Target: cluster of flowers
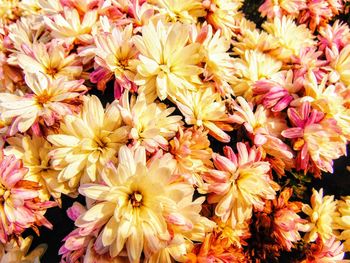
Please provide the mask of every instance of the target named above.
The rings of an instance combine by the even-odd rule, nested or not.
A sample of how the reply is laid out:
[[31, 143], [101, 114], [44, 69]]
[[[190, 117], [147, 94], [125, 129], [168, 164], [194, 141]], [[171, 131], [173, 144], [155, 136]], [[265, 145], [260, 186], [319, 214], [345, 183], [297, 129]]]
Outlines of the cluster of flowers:
[[[79, 193], [86, 198], [86, 205], [76, 203], [66, 212], [77, 226], [65, 239], [59, 253], [66, 263], [119, 262], [274, 262], [287, 253], [294, 253], [296, 262], [332, 262], [343, 259], [345, 252], [350, 250], [350, 195], [338, 200], [306, 185], [295, 187], [289, 178], [322, 178], [322, 172], [333, 172], [333, 161], [346, 153], [346, 145], [350, 137], [350, 27], [333, 18], [339, 14], [349, 11], [345, 0], [266, 0], [259, 10], [266, 20], [260, 29], [241, 12], [242, 0], [0, 0], [0, 262], [38, 262], [45, 249], [44, 244], [27, 255], [31, 239], [20, 236], [30, 227], [39, 234], [39, 226], [53, 227], [44, 215], [47, 209], [61, 204], [61, 194], [75, 198]], [[115, 99], [105, 106], [90, 92], [98, 89], [106, 94], [112, 90]]]

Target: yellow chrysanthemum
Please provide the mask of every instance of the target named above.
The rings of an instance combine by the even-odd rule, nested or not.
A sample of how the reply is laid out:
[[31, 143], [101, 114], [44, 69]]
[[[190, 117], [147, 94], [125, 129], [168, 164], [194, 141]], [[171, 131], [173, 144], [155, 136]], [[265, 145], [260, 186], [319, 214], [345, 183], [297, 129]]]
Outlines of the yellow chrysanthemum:
[[93, 10], [89, 11], [84, 14], [83, 19], [80, 19], [80, 16], [78, 12], [75, 8], [64, 7], [64, 10], [62, 14], [57, 14], [53, 15], [52, 19], [44, 15], [44, 20], [46, 24], [52, 31], [51, 35], [55, 38], [64, 40], [68, 42], [77, 42], [88, 43], [92, 42], [91, 32], [94, 26], [98, 20], [98, 14], [97, 10]]
[[159, 11], [161, 15], [162, 14], [166, 15], [167, 20], [174, 22], [179, 21], [185, 23], [196, 23], [198, 18], [199, 17], [203, 17], [206, 13], [204, 8], [202, 4], [202, 0], [152, 0], [148, 2], [150, 2], [160, 7]]
[[214, 92], [212, 88], [209, 87], [195, 92], [189, 91], [183, 94], [177, 94], [177, 105], [179, 109], [185, 117], [185, 121], [188, 125], [192, 125], [200, 127], [204, 127], [207, 131], [208, 129], [210, 135], [223, 142], [230, 142], [230, 136], [223, 131], [232, 131], [233, 127], [229, 124], [233, 122], [227, 113], [226, 109], [225, 102], [221, 97], [219, 93]]
[[68, 181], [68, 185], [73, 188], [77, 186], [79, 182], [94, 182], [98, 174], [107, 163], [111, 161], [117, 163], [116, 154], [119, 149], [128, 139], [129, 127], [123, 125], [122, 119], [116, 101], [111, 104], [104, 110], [100, 100], [95, 96], [86, 96], [84, 99], [84, 105], [81, 114], [77, 115], [67, 115], [61, 125], [58, 134], [53, 134], [48, 136], [48, 141], [52, 143], [55, 149], [50, 152], [54, 168], [60, 170], [58, 177], [58, 182], [63, 182]]
[[[146, 167], [146, 150], [142, 147], [137, 148], [134, 152], [124, 145], [119, 152], [119, 164], [117, 168], [112, 165], [108, 166], [101, 176], [107, 185], [89, 184], [83, 185], [79, 188], [79, 192], [91, 199], [99, 201], [77, 219], [76, 225], [81, 227], [98, 225], [103, 226], [96, 241], [95, 246], [96, 252], [109, 250], [110, 256], [115, 257], [125, 248], [130, 262], [140, 262], [143, 253], [146, 262], [153, 256], [157, 258], [157, 253], [168, 246], [171, 248], [187, 241], [183, 238], [198, 240], [192, 233], [196, 233], [195, 225], [203, 218], [199, 215], [204, 197], [192, 201], [194, 191], [193, 187], [187, 184], [172, 182], [172, 173], [161, 160], [154, 161]], [[152, 262], [171, 262], [170, 254], [165, 252], [165, 256], [162, 261], [149, 261]], [[205, 234], [201, 233], [199, 240], [203, 240]], [[186, 248], [183, 254], [178, 249], [179, 256], [186, 253]], [[172, 244], [173, 241], [179, 241], [179, 243]]]
[[297, 56], [302, 48], [314, 46], [317, 43], [313, 40], [314, 38], [311, 32], [304, 24], [298, 25], [294, 22], [293, 18], [284, 16], [281, 18], [276, 17], [272, 22], [265, 22], [262, 27], [277, 40], [278, 48], [270, 52], [271, 55], [285, 62], [290, 61], [292, 55]]
[[235, 70], [234, 74], [235, 78], [232, 82], [231, 86], [236, 96], [243, 96], [247, 99], [251, 99], [252, 95], [252, 84], [259, 80], [264, 79], [268, 79], [272, 77], [275, 73], [279, 72], [282, 66], [281, 62], [266, 54], [260, 52], [258, 51], [248, 50], [244, 52], [244, 57], [236, 60], [234, 63]]
[[25, 79], [28, 86], [33, 93], [25, 96], [20, 96], [8, 93], [0, 93], [0, 107], [3, 107], [5, 110], [1, 112], [2, 118], [13, 118], [12, 127], [9, 135], [14, 135], [17, 131], [24, 132], [31, 128], [35, 124], [39, 122], [48, 126], [52, 126], [64, 116], [78, 110], [77, 106], [80, 104], [79, 96], [88, 89], [82, 83], [82, 81], [68, 81], [62, 78], [53, 80], [49, 79], [46, 75], [40, 74], [36, 75], [32, 74], [27, 74]]
[[217, 88], [224, 94], [232, 93], [229, 83], [232, 82], [234, 67], [233, 63], [234, 59], [229, 55], [228, 51], [230, 48], [230, 41], [220, 35], [222, 31], [218, 30], [214, 35], [212, 27], [208, 25], [207, 30], [207, 35], [201, 46], [200, 52], [203, 56], [203, 60], [205, 63], [204, 70], [203, 74], [206, 80], [213, 80], [216, 84]]
[[334, 57], [331, 61], [330, 67], [331, 66], [334, 70], [338, 79], [340, 79], [346, 86], [350, 86], [350, 44], [349, 44], [343, 48], [340, 52], [341, 53], [336, 52], [334, 53]]
[[13, 239], [5, 244], [0, 243], [0, 263], [11, 263], [15, 262], [22, 263], [39, 263], [42, 256], [45, 252], [47, 248], [47, 244], [41, 244], [35, 248], [29, 253], [28, 252], [30, 248], [33, 239], [32, 235], [25, 238], [25, 239], [21, 238], [17, 241]]
[[159, 147], [166, 149], [168, 145], [168, 140], [174, 137], [179, 127], [183, 124], [181, 120], [182, 117], [178, 115], [172, 116], [168, 116], [176, 109], [172, 107], [166, 108], [166, 104], [153, 102], [148, 104], [143, 93], [139, 94], [137, 98], [133, 95], [129, 101], [129, 92], [124, 92], [120, 101], [119, 109], [125, 123], [131, 127], [130, 137], [137, 142], [146, 147], [147, 151], [152, 152]]
[[168, 97], [172, 98], [179, 92], [183, 90], [196, 90], [198, 84], [202, 83], [198, 76], [202, 71], [201, 67], [196, 66], [200, 61], [199, 48], [201, 44], [195, 43], [188, 44], [189, 38], [189, 27], [179, 23], [175, 23], [171, 25], [164, 24], [159, 21], [156, 26], [152, 23], [142, 27], [142, 36], [135, 36], [133, 40], [140, 53], [139, 58], [139, 64], [137, 67], [137, 74], [135, 77], [135, 83], [141, 86], [147, 97], [147, 100], [152, 100], [158, 96], [162, 101]]
[[344, 251], [348, 252], [349, 250], [350, 252], [350, 196], [345, 196], [347, 197], [342, 197], [342, 200], [338, 200], [337, 203], [337, 209], [339, 213], [339, 218], [338, 216], [335, 220], [336, 225], [338, 229], [342, 230], [341, 234], [338, 237], [339, 239], [344, 240]]
[[207, 11], [207, 16], [206, 18], [209, 23], [214, 26], [215, 29], [221, 29], [223, 36], [227, 39], [231, 39], [234, 34], [234, 31], [238, 30], [240, 21], [244, 17], [242, 13], [238, 11], [243, 4], [243, 0], [203, 0], [203, 4]]
[[19, 66], [23, 69], [25, 74], [30, 73], [34, 74], [40, 72], [48, 76], [48, 77], [57, 79], [58, 78], [63, 77], [69, 80], [71, 80], [79, 78], [82, 72], [82, 67], [80, 62], [76, 55], [72, 54], [68, 55], [65, 49], [62, 44], [52, 42], [52, 44], [48, 46], [41, 43], [33, 44], [33, 47], [25, 53], [17, 53], [17, 59]]
[[336, 207], [336, 201], [334, 200], [334, 196], [323, 196], [323, 189], [317, 190], [313, 189], [313, 193], [311, 199], [311, 206], [307, 204], [303, 204], [302, 210], [305, 214], [309, 216], [308, 219], [309, 223], [307, 223], [306, 228], [307, 232], [303, 239], [307, 242], [313, 242], [317, 239], [318, 235], [325, 241], [329, 239], [333, 236], [334, 220], [337, 216]]
[[19, 0], [0, 0], [0, 20], [1, 24], [8, 24], [13, 21], [15, 20], [21, 15], [19, 7]]
[[53, 169], [50, 163], [49, 151], [53, 149], [50, 144], [42, 137], [33, 136], [32, 137], [28, 136], [23, 136], [11, 137], [6, 140], [9, 145], [5, 150], [5, 155], [14, 154], [18, 159], [22, 159], [24, 167], [28, 168], [28, 172], [23, 179], [38, 182], [41, 188], [39, 197], [43, 200], [49, 200], [51, 196], [60, 203], [61, 193], [68, 194], [73, 191], [68, 187], [67, 183], [58, 182], [57, 177], [59, 171]]

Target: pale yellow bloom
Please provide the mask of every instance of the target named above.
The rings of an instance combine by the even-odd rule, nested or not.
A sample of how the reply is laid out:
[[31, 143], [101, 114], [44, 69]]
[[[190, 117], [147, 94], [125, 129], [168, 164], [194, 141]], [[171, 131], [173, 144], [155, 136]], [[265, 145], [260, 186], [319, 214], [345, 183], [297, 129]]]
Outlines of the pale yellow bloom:
[[[191, 233], [196, 233], [195, 228], [196, 224], [200, 222], [202, 218], [199, 214], [204, 197], [192, 201], [194, 190], [192, 186], [187, 184], [172, 182], [172, 173], [161, 160], [156, 160], [146, 167], [146, 150], [140, 146], [133, 151], [124, 145], [119, 152], [119, 164], [116, 169], [111, 163], [101, 175], [107, 185], [89, 184], [83, 185], [79, 188], [79, 192], [91, 199], [100, 201], [77, 219], [76, 225], [80, 227], [98, 225], [103, 226], [95, 244], [97, 252], [107, 249], [112, 257], [118, 256], [125, 247], [130, 262], [139, 262], [143, 252], [146, 261], [166, 247], [173, 247], [172, 241], [186, 242], [186, 239], [201, 240], [205, 234], [198, 235], [199, 239]], [[149, 262], [172, 262], [170, 261], [153, 261]], [[168, 228], [172, 228], [174, 232], [170, 233]]]
[[40, 263], [40, 259], [45, 252], [47, 248], [47, 244], [41, 244], [35, 248], [29, 253], [28, 252], [30, 248], [33, 238], [32, 236], [29, 236], [24, 239], [20, 238], [18, 242], [13, 239], [5, 244], [0, 243], [0, 263], [11, 263], [15, 262], [22, 263]]
[[212, 27], [210, 25], [205, 29], [208, 31], [205, 39], [202, 44], [200, 51], [203, 56], [203, 60], [205, 63], [204, 70], [203, 74], [206, 80], [213, 80], [216, 84], [218, 89], [224, 94], [232, 93], [229, 83], [232, 82], [233, 75], [234, 69], [234, 59], [229, 55], [228, 51], [230, 48], [230, 41], [220, 35], [222, 31], [218, 30], [214, 35]]
[[117, 100], [104, 109], [100, 101], [96, 96], [85, 96], [83, 108], [81, 113], [77, 115], [67, 115], [61, 125], [58, 134], [53, 134], [48, 136], [48, 141], [54, 145], [54, 149], [50, 153], [52, 160], [52, 164], [55, 169], [60, 170], [58, 177], [58, 182], [63, 182], [68, 181], [69, 187], [75, 188], [79, 182], [94, 182], [104, 166], [110, 161], [116, 164], [117, 160], [116, 155], [119, 148], [127, 142], [129, 127], [123, 125], [121, 116], [117, 106]]
[[202, 4], [202, 0], [152, 0], [151, 3], [156, 5], [160, 7], [159, 10], [160, 14], [165, 14], [169, 21], [175, 22], [178, 21], [185, 23], [196, 23], [198, 18], [198, 17], [202, 17], [206, 15], [206, 13]]
[[232, 82], [231, 86], [236, 96], [243, 96], [247, 99], [251, 99], [252, 95], [252, 84], [259, 80], [264, 79], [268, 79], [272, 77], [275, 73], [279, 72], [282, 66], [281, 62], [266, 54], [259, 52], [260, 51], [247, 50], [242, 58], [238, 59], [234, 62], [235, 71], [234, 74], [235, 78]]
[[18, 131], [25, 132], [38, 122], [44, 122], [45, 125], [52, 126], [64, 116], [78, 110], [77, 105], [80, 101], [79, 97], [81, 93], [86, 91], [87, 89], [82, 83], [82, 81], [67, 81], [61, 78], [60, 79], [52, 80], [42, 74], [35, 75], [27, 74], [25, 79], [28, 86], [33, 93], [25, 96], [19, 96], [14, 94], [4, 93], [0, 93], [0, 107], [3, 107], [5, 110], [1, 112], [2, 118], [13, 118], [12, 129], [9, 134], [13, 135]]
[[159, 21], [156, 26], [152, 23], [142, 27], [142, 36], [135, 36], [133, 40], [140, 53], [139, 58], [139, 64], [137, 67], [137, 74], [135, 77], [135, 83], [141, 86], [148, 100], [152, 100], [158, 96], [162, 101], [168, 97], [173, 98], [179, 92], [186, 90], [196, 90], [201, 81], [198, 75], [203, 71], [197, 65], [201, 60], [199, 52], [200, 43], [194, 43], [188, 44], [189, 38], [189, 27], [180, 23], [176, 23], [169, 25]]
[[25, 74], [31, 73], [36, 74], [40, 72], [51, 78], [55, 79], [60, 78], [65, 78], [68, 80], [79, 79], [82, 72], [81, 62], [75, 54], [69, 54], [62, 44], [55, 42], [51, 42], [51, 44], [47, 45], [40, 43], [33, 44], [31, 48], [25, 52], [21, 52], [17, 54], [17, 61], [19, 65], [24, 71]]
[[133, 95], [129, 101], [129, 92], [124, 92], [120, 101], [119, 108], [124, 122], [131, 127], [130, 137], [140, 144], [146, 147], [147, 151], [152, 152], [159, 147], [167, 150], [169, 140], [174, 137], [177, 131], [182, 124], [182, 117], [178, 115], [172, 116], [168, 116], [176, 109], [172, 107], [167, 108], [165, 104], [153, 102], [148, 104], [143, 93], [139, 94], [136, 99]]
[[98, 20], [98, 15], [97, 10], [92, 10], [85, 13], [82, 21], [77, 10], [73, 8], [64, 7], [63, 14], [57, 14], [53, 15], [52, 19], [45, 16], [44, 20], [46, 24], [52, 31], [51, 35], [55, 38], [64, 40], [68, 42], [74, 42], [91, 43], [93, 39], [91, 33], [94, 26]]
[[0, 0], [0, 20], [1, 24], [8, 24], [12, 21], [16, 20], [21, 14], [20, 15], [19, 4], [20, 0]]
[[336, 227], [342, 231], [338, 237], [339, 239], [344, 240], [344, 251], [348, 252], [349, 250], [350, 252], [350, 196], [345, 196], [347, 197], [342, 197], [342, 200], [338, 200], [337, 203], [337, 209], [339, 213], [339, 217], [335, 218]]
[[334, 220], [337, 216], [336, 207], [336, 201], [334, 200], [334, 196], [323, 196], [323, 188], [317, 191], [313, 188], [313, 193], [311, 199], [311, 206], [307, 204], [303, 204], [302, 210], [308, 217], [309, 224], [308, 222], [305, 229], [308, 232], [305, 234], [304, 239], [307, 242], [314, 242], [317, 238], [318, 234], [324, 242], [329, 239], [333, 236]]
[[185, 122], [189, 125], [194, 125], [199, 127], [203, 126], [207, 131], [208, 129], [210, 135], [223, 142], [230, 142], [230, 136], [223, 131], [229, 131], [233, 130], [231, 125], [232, 121], [227, 113], [226, 109], [225, 102], [221, 97], [219, 93], [214, 92], [212, 88], [208, 87], [210, 88], [201, 89], [198, 91], [187, 91], [186, 93], [177, 95], [177, 105], [179, 109], [185, 117]]
[[129, 80], [133, 80], [136, 71], [135, 64], [136, 61], [135, 58], [138, 52], [131, 40], [133, 33], [133, 25], [128, 25], [123, 29], [116, 27], [111, 28], [109, 32], [101, 32], [94, 37], [95, 42], [96, 46], [95, 53], [96, 55], [95, 60], [97, 64], [106, 69], [114, 73], [116, 78], [122, 81], [125, 77]]
[[281, 18], [275, 17], [272, 22], [266, 22], [261, 26], [276, 39], [278, 46], [275, 50], [271, 51], [270, 54], [280, 60], [286, 62], [290, 61], [292, 55], [297, 56], [302, 48], [306, 47], [310, 47], [315, 45], [314, 37], [311, 32], [304, 24], [298, 25], [294, 22], [293, 18], [284, 16]]
[[65, 194], [69, 194], [73, 191], [68, 187], [67, 183], [58, 182], [57, 176], [59, 171], [53, 169], [50, 163], [50, 158], [49, 153], [52, 148], [50, 144], [42, 137], [39, 137], [34, 135], [31, 137], [27, 135], [23, 136], [18, 135], [17, 137], [11, 137], [6, 140], [9, 146], [4, 149], [6, 155], [13, 154], [19, 159], [23, 161], [24, 167], [28, 168], [28, 172], [25, 176], [24, 179], [29, 181], [38, 182], [41, 188], [39, 197], [43, 200], [49, 200], [51, 195], [59, 204], [60, 202], [61, 193]]
[[338, 79], [340, 79], [346, 86], [350, 86], [350, 44], [349, 44], [343, 48], [340, 52], [340, 54], [336, 49], [334, 52], [334, 56], [332, 60], [331, 61], [330, 65], [334, 70]]
[[203, 0], [203, 4], [206, 8], [207, 12], [207, 16], [206, 18], [209, 23], [214, 26], [215, 29], [221, 29], [223, 36], [227, 39], [231, 39], [235, 31], [239, 30], [240, 19], [243, 19], [243, 14], [238, 11], [243, 4], [243, 0]]

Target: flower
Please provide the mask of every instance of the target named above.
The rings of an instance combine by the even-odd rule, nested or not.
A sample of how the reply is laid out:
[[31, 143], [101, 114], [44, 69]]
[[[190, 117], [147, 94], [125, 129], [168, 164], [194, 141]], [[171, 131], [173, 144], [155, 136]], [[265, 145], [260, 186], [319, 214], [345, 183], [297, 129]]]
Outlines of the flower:
[[220, 29], [223, 35], [227, 39], [231, 39], [234, 34], [235, 30], [239, 29], [239, 20], [243, 17], [242, 13], [238, 11], [242, 6], [242, 0], [206, 0], [201, 4], [206, 8], [207, 14], [206, 19], [216, 30]]
[[47, 244], [41, 244], [35, 248], [29, 253], [28, 252], [32, 242], [33, 238], [32, 236], [29, 236], [25, 238], [20, 238], [17, 240], [11, 239], [8, 243], [4, 244], [0, 243], [0, 263], [19, 262], [19, 263], [36, 262], [40, 262], [40, 258], [42, 257], [45, 252], [47, 248]]
[[230, 42], [224, 37], [220, 36], [221, 32], [220, 30], [217, 30], [214, 35], [211, 25], [202, 28], [202, 33], [200, 34], [206, 33], [206, 36], [202, 43], [201, 47], [200, 52], [203, 56], [203, 60], [205, 63], [203, 75], [204, 75], [206, 81], [210, 80], [214, 81], [217, 89], [223, 94], [228, 94], [232, 93], [229, 83], [231, 82], [232, 78], [232, 72], [235, 70], [233, 65], [234, 59], [229, 55], [228, 51], [230, 47]]
[[307, 204], [303, 204], [302, 210], [308, 217], [307, 219], [308, 221], [306, 230], [307, 232], [303, 239], [307, 242], [314, 242], [319, 236], [324, 243], [335, 235], [333, 233], [334, 224], [334, 220], [337, 216], [336, 207], [336, 201], [334, 200], [334, 196], [328, 196], [330, 195], [323, 196], [323, 191], [322, 187], [319, 191], [312, 189], [313, 193], [311, 199], [311, 206]]
[[81, 21], [78, 11], [74, 8], [64, 7], [62, 15], [61, 13], [55, 14], [51, 17], [45, 16], [43, 17], [44, 21], [48, 28], [52, 30], [51, 34], [54, 38], [63, 40], [69, 43], [92, 43], [93, 39], [90, 33], [91, 33], [92, 29], [97, 21], [98, 17], [97, 10], [91, 10], [86, 12]]
[[27, 168], [24, 168], [22, 162], [14, 157], [14, 155], [4, 156], [1, 151], [0, 156], [0, 214], [1, 218], [0, 222], [1, 226], [0, 231], [0, 242], [7, 243], [11, 235], [19, 235], [26, 229], [32, 227], [38, 234], [39, 232], [37, 226], [43, 225], [51, 229], [52, 227], [51, 223], [43, 216], [48, 208], [55, 206], [56, 202], [46, 201], [42, 202], [38, 197], [40, 188], [39, 184], [33, 181], [25, 180], [24, 177], [27, 172]]
[[[287, 138], [293, 139], [293, 147], [298, 153], [296, 162], [297, 170], [302, 170], [306, 173], [309, 169], [313, 170], [315, 167], [324, 171], [333, 172], [333, 160], [338, 158], [346, 153], [346, 139], [341, 136], [341, 130], [334, 119], [325, 117], [323, 113], [311, 108], [310, 102], [303, 102], [297, 109], [293, 108], [288, 108], [288, 116], [291, 122], [294, 127], [284, 130], [281, 135]], [[316, 170], [316, 176], [319, 174]]]
[[84, 96], [84, 104], [81, 113], [76, 115], [67, 115], [61, 125], [58, 134], [52, 134], [47, 137], [48, 141], [53, 144], [53, 149], [50, 153], [53, 168], [59, 170], [58, 179], [59, 182], [63, 182], [68, 181], [68, 186], [72, 188], [76, 188], [79, 182], [94, 182], [104, 166], [111, 161], [115, 163], [117, 160], [115, 156], [121, 146], [127, 142], [129, 127], [124, 125], [116, 101], [108, 106], [105, 111], [100, 101], [96, 96]]
[[243, 96], [247, 99], [251, 99], [252, 95], [252, 85], [257, 81], [263, 79], [269, 79], [282, 68], [282, 63], [270, 56], [260, 52], [259, 51], [247, 50], [244, 54], [243, 58], [236, 59], [234, 63], [235, 70], [234, 73], [234, 78], [231, 84], [235, 96]]
[[307, 7], [306, 2], [308, 1], [304, 0], [265, 0], [265, 2], [259, 7], [259, 11], [263, 17], [267, 16], [266, 17], [271, 20], [275, 17], [281, 18], [283, 16], [295, 17], [298, 16], [299, 12]]
[[262, 26], [266, 31], [268, 33], [274, 36], [279, 47], [269, 53], [276, 58], [285, 62], [290, 61], [292, 55], [298, 55], [301, 49], [305, 47], [311, 47], [315, 45], [314, 37], [309, 29], [304, 25], [296, 25], [292, 18], [284, 16], [281, 18], [275, 17], [273, 21], [269, 22], [265, 22]]
[[[143, 254], [146, 260], [167, 246], [172, 237], [168, 229], [167, 222], [175, 227], [175, 233], [179, 231], [193, 231], [195, 217], [199, 219], [200, 204], [205, 200], [201, 198], [192, 202], [194, 189], [188, 184], [172, 182], [172, 173], [160, 160], [154, 161], [147, 168], [146, 163], [146, 151], [142, 146], [132, 151], [126, 146], [122, 146], [119, 152], [119, 163], [117, 168], [110, 164], [102, 175], [105, 185], [93, 184], [80, 185], [79, 192], [85, 196], [98, 202], [76, 220], [76, 224], [79, 228], [97, 225], [103, 225], [95, 243], [95, 248], [98, 253], [108, 250], [112, 258], [119, 255], [125, 247], [130, 262], [138, 262]], [[184, 209], [182, 214], [179, 207]]]
[[122, 96], [118, 106], [119, 109], [124, 122], [131, 127], [130, 137], [134, 140], [134, 142], [145, 146], [147, 151], [154, 152], [159, 147], [166, 149], [168, 148], [168, 140], [174, 137], [178, 129], [182, 124], [181, 119], [182, 117], [177, 115], [173, 116], [168, 116], [176, 109], [171, 107], [167, 109], [165, 104], [153, 102], [148, 104], [143, 93], [139, 94], [136, 99], [134, 95], [129, 99], [129, 94], [126, 90]]
[[339, 217], [336, 217], [335, 220], [336, 227], [341, 230], [342, 230], [340, 234], [337, 238], [344, 241], [343, 246], [344, 244], [344, 251], [350, 251], [350, 224], [349, 220], [350, 212], [350, 196], [346, 196], [341, 198], [342, 199], [337, 201], [337, 210], [339, 214]]
[[229, 146], [224, 147], [225, 157], [218, 154], [213, 154], [214, 165], [217, 170], [212, 170], [204, 174], [204, 179], [207, 183], [207, 189], [210, 194], [208, 197], [208, 202], [217, 204], [215, 208], [215, 215], [219, 217], [223, 222], [229, 221], [232, 228], [237, 224], [241, 224], [245, 221], [251, 218], [253, 207], [258, 210], [262, 210], [265, 204], [264, 199], [275, 199], [275, 186], [268, 173], [270, 170], [270, 163], [261, 161], [261, 151], [255, 147], [250, 148], [240, 141], [237, 145], [238, 154], [235, 154]]
[[188, 23], [188, 24], [197, 22], [199, 17], [204, 17], [206, 14], [201, 0], [152, 0], [151, 2], [160, 7], [159, 10], [160, 14], [166, 14], [167, 20], [175, 22], [179, 21], [183, 23]]
[[201, 177], [201, 173], [212, 167], [211, 157], [212, 153], [212, 149], [210, 147], [210, 142], [207, 135], [208, 132], [201, 128], [192, 127], [185, 129], [180, 127], [176, 137], [175, 136], [170, 142], [170, 152], [174, 157], [176, 161], [176, 167], [175, 174], [179, 174], [183, 178], [191, 184], [201, 187], [203, 183], [203, 181]]
[[220, 94], [216, 93], [210, 87], [208, 88], [202, 89], [196, 92], [189, 91], [183, 94], [177, 94], [178, 98], [177, 105], [182, 114], [185, 116], [185, 122], [189, 125], [194, 125], [199, 127], [203, 127], [208, 130], [210, 135], [222, 142], [230, 142], [230, 136], [223, 131], [232, 131], [233, 129], [231, 123], [233, 122], [229, 116], [226, 111], [225, 101], [220, 97]]
[[306, 251], [306, 259], [301, 262], [304, 263], [322, 263], [341, 262], [344, 257], [343, 246], [340, 241], [337, 241], [335, 237], [331, 237], [331, 238], [325, 241], [322, 240], [322, 238], [318, 237], [316, 241], [316, 243], [311, 244], [310, 249], [309, 247]]
[[98, 88], [103, 91], [105, 88], [106, 83], [111, 77], [112, 73], [115, 77], [115, 94], [117, 94], [116, 98], [119, 99], [124, 89], [135, 89], [133, 82], [136, 69], [135, 66], [137, 50], [134, 45], [130, 40], [132, 36], [132, 32], [133, 28], [131, 24], [122, 29], [115, 27], [109, 32], [102, 32], [94, 37], [96, 48], [96, 55], [95, 60], [98, 65], [103, 68], [103, 70], [99, 69], [95, 70], [90, 76], [93, 83], [97, 83]]
[[318, 35], [319, 43], [319, 49], [324, 51], [327, 47], [331, 49], [334, 47], [338, 50], [342, 50], [349, 42], [350, 44], [350, 30], [348, 25], [339, 21], [340, 20], [336, 20], [332, 25], [327, 24], [319, 29], [319, 37]]
[[62, 44], [52, 41], [49, 46], [42, 43], [37, 43], [32, 45], [32, 49], [28, 47], [24, 48], [24, 53], [17, 53], [17, 59], [19, 66], [23, 69], [25, 74], [31, 73], [33, 74], [37, 74], [40, 72], [51, 78], [57, 79], [58, 78], [64, 78], [68, 80], [73, 80], [79, 78], [82, 72], [81, 64], [79, 60], [75, 54], [68, 55], [67, 51]]
[[41, 188], [38, 196], [43, 200], [49, 200], [51, 195], [56, 200], [58, 204], [62, 204], [60, 198], [62, 193], [65, 194], [69, 194], [73, 191], [68, 187], [67, 183], [58, 182], [57, 177], [59, 171], [53, 169], [51, 165], [49, 153], [52, 149], [51, 144], [46, 141], [43, 137], [25, 135], [25, 136], [18, 135], [14, 137], [7, 138], [6, 142], [10, 145], [4, 149], [6, 155], [13, 154], [17, 158], [22, 160], [23, 164], [28, 170], [28, 171], [24, 178], [30, 181], [37, 182]]
[[1, 114], [3, 118], [13, 118], [10, 133], [10, 135], [14, 135], [17, 131], [24, 132], [31, 128], [35, 128], [37, 134], [40, 134], [40, 129], [38, 132], [36, 125], [41, 124], [41, 125], [52, 126], [60, 120], [66, 115], [78, 111], [81, 100], [79, 96], [88, 90], [83, 84], [82, 86], [83, 80], [68, 81], [63, 78], [52, 80], [45, 75], [38, 73], [40, 74], [28, 74], [25, 78], [26, 83], [33, 93], [22, 96], [6, 93], [0, 93], [0, 106], [5, 109]]
[[340, 52], [335, 48], [328, 52], [327, 56], [330, 61], [330, 65], [334, 71], [335, 76], [335, 80], [339, 80], [343, 82], [346, 86], [350, 86], [350, 69], [349, 71], [350, 63], [350, 43], [343, 48]]
[[175, 23], [170, 26], [159, 21], [156, 26], [152, 22], [142, 27], [142, 36], [135, 36], [133, 39], [135, 45], [140, 52], [139, 58], [139, 62], [137, 66], [137, 73], [134, 80], [136, 84], [141, 86], [143, 91], [146, 95], [147, 100], [152, 100], [158, 96], [161, 101], [168, 97], [173, 98], [180, 92], [184, 90], [197, 90], [197, 85], [202, 84], [198, 76], [202, 72], [201, 68], [197, 66], [201, 59], [198, 53], [200, 45], [199, 43], [192, 43], [188, 44], [189, 38], [189, 27], [179, 23]]

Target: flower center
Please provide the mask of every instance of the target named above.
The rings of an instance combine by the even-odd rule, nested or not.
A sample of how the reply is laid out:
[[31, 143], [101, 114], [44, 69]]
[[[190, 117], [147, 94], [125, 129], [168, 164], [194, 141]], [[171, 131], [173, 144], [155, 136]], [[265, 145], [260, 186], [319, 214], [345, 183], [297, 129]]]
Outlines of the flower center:
[[46, 73], [51, 76], [53, 77], [58, 73], [58, 69], [56, 68], [52, 68], [50, 67], [46, 69]]
[[129, 195], [129, 199], [133, 207], [140, 207], [142, 204], [142, 194], [140, 192], [136, 191], [134, 192], [133, 193]]

